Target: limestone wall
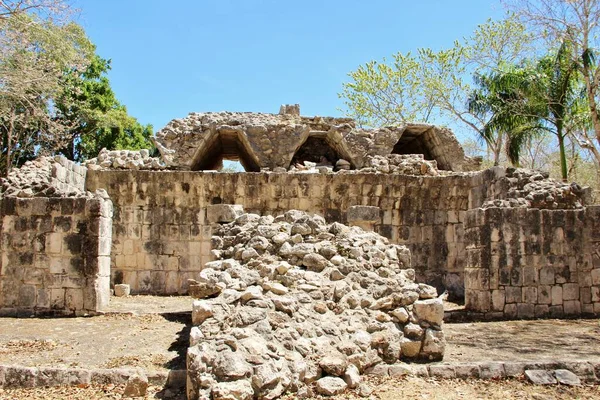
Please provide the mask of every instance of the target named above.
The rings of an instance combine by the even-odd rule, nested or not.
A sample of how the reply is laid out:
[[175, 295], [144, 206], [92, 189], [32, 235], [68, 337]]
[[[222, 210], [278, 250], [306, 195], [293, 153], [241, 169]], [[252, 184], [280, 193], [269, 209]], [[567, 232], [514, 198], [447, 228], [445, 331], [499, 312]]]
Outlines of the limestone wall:
[[91, 198], [22, 198], [6, 197], [1, 200], [1, 227], [0, 250], [2, 255], [0, 265], [0, 314], [8, 315], [56, 313], [61, 314], [84, 314], [101, 310], [109, 301], [110, 250], [111, 246], [112, 226], [111, 221], [112, 205], [110, 200], [97, 197]]
[[582, 210], [547, 210], [516, 208], [493, 208], [472, 210], [467, 213], [465, 240], [467, 244], [467, 260], [465, 272], [466, 307], [470, 311], [484, 313], [486, 318], [507, 318], [560, 317], [567, 315], [600, 314], [600, 206], [589, 206]]
[[351, 206], [362, 205], [379, 207], [379, 220], [370, 222], [377, 232], [389, 238], [393, 243], [406, 244], [411, 250], [418, 281], [431, 283], [442, 289], [447, 283], [459, 296], [462, 286], [462, 272], [465, 254], [462, 223], [472, 202], [472, 175], [461, 175], [438, 177], [422, 177], [386, 174], [342, 174], [241, 173], [122, 171], [88, 171], [87, 190], [106, 189], [114, 204], [112, 276], [113, 282], [130, 284], [134, 293], [154, 293], [169, 294], [187, 292], [186, 284], [210, 257], [210, 227], [205, 221], [205, 206], [218, 203], [242, 205], [246, 211], [267, 215], [280, 214], [292, 208], [322, 215], [329, 221], [347, 222], [347, 212]]

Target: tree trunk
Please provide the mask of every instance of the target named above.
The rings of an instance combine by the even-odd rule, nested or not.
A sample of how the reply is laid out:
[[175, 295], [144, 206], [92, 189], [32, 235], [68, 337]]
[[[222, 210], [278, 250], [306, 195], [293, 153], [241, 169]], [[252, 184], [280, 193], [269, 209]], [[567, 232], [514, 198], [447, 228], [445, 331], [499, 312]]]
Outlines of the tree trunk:
[[7, 134], [7, 142], [6, 165], [6, 177], [10, 173], [12, 161], [11, 159], [12, 155], [12, 151], [14, 130], [15, 119], [16, 117], [14, 109], [12, 109], [11, 112]]
[[557, 128], [557, 133], [559, 145], [560, 157], [561, 170], [562, 180], [563, 182], [567, 182], [568, 178], [568, 173], [566, 155], [564, 140], [564, 137], [562, 133], [562, 128]]
[[493, 151], [494, 155], [494, 166], [498, 166], [500, 165], [500, 161], [503, 144], [503, 137], [501, 133], [499, 133], [498, 137], [495, 142], [494, 145]]

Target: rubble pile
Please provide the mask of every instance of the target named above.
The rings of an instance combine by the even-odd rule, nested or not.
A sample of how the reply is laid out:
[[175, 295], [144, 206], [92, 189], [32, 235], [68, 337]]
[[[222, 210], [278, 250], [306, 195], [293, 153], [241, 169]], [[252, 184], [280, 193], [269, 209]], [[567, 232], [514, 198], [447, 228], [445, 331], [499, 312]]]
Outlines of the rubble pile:
[[163, 170], [167, 168], [160, 158], [150, 157], [150, 153], [148, 149], [136, 150], [114, 150], [110, 151], [105, 148], [100, 151], [98, 158], [94, 158], [86, 161], [86, 166], [90, 169], [115, 169], [138, 170]]
[[587, 201], [586, 199], [589, 195], [589, 188], [583, 188], [575, 183], [568, 184], [550, 178], [548, 173], [534, 170], [511, 168], [507, 168], [505, 176], [494, 182], [494, 186], [500, 188], [502, 194], [502, 198], [489, 200], [482, 205], [482, 208], [501, 207], [519, 207], [543, 209], [576, 209], [583, 208]]
[[297, 392], [299, 397], [312, 395], [314, 389], [318, 394], [331, 395], [360, 386], [361, 374], [371, 372], [385, 364], [393, 364], [401, 360], [439, 360], [443, 358], [445, 342], [442, 330], [443, 306], [434, 287], [414, 282], [415, 271], [410, 268], [410, 251], [404, 246], [389, 244], [387, 239], [375, 233], [337, 223], [327, 224], [322, 217], [291, 210], [278, 217], [243, 214], [230, 223], [218, 226], [213, 231], [212, 245], [215, 261], [209, 262], [190, 286], [190, 295], [201, 300], [194, 301], [188, 358], [188, 398], [238, 399], [275, 398], [287, 392]]
[[88, 195], [83, 189], [85, 180], [86, 168], [69, 161], [64, 156], [58, 156], [52, 157], [44, 156], [32, 161], [26, 162], [21, 168], [11, 170], [7, 177], [2, 179], [2, 196], [26, 198], [37, 197], [83, 197]]
[[391, 154], [384, 156], [373, 156], [367, 157], [366, 166], [360, 170], [361, 172], [384, 173], [411, 175], [419, 175], [438, 176], [439, 174], [436, 161], [425, 160], [422, 154], [408, 154], [404, 155], [396, 154]]

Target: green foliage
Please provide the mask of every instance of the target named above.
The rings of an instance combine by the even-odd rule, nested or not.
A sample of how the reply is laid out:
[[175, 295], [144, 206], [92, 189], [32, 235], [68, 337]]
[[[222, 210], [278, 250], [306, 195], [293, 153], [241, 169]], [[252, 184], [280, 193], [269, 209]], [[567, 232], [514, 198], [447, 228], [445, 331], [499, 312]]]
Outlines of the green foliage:
[[61, 77], [64, 70], [84, 66], [93, 50], [93, 46], [86, 36], [82, 28], [74, 23], [57, 24], [49, 20], [42, 20], [36, 15], [17, 12], [4, 15], [0, 20], [0, 133], [2, 137], [2, 152], [0, 156], [1, 169], [5, 174], [13, 165], [17, 165], [34, 156], [36, 152], [50, 152], [64, 144], [66, 127], [55, 120], [53, 112], [54, 100], [59, 92]]
[[435, 118], [451, 119], [483, 138], [492, 149], [498, 162], [503, 140], [503, 132], [495, 131], [496, 136], [486, 135], [484, 131], [489, 118], [493, 116], [489, 113], [474, 113], [468, 106], [468, 100], [472, 90], [469, 77], [475, 72], [484, 73], [500, 69], [504, 64], [513, 62], [524, 55], [530, 48], [531, 37], [513, 15], [508, 15], [506, 19], [501, 21], [488, 20], [485, 24], [479, 26], [473, 35], [461, 42], [457, 41], [452, 48], [435, 51], [428, 49], [418, 49], [415, 55], [398, 53], [393, 56], [393, 62], [388, 62], [385, 58], [382, 62], [370, 61], [349, 74], [351, 81], [343, 84], [343, 89], [339, 96], [344, 99], [347, 109], [346, 114], [357, 119], [361, 125], [378, 126], [396, 124], [413, 121], [433, 122]]
[[22, 2], [9, 1], [0, 2], [0, 138], [2, 142], [0, 152], [0, 167], [4, 175], [12, 168], [40, 155], [61, 152], [77, 162], [96, 155], [103, 146], [112, 149], [138, 149], [151, 147], [152, 126], [141, 126], [116, 99], [106, 75], [110, 68], [110, 62], [95, 55], [95, 47], [87, 37], [82, 27], [63, 18], [68, 15], [69, 5], [61, 0], [34, 0]]
[[61, 149], [62, 153], [71, 159], [79, 161], [96, 156], [103, 147], [110, 150], [119, 149], [128, 149], [133, 150], [151, 148], [152, 125], [143, 126], [134, 118], [128, 115], [126, 108], [118, 102], [106, 76], [110, 68], [110, 61], [95, 55], [86, 69], [81, 71], [74, 69], [66, 72], [62, 82], [62, 92], [57, 100], [58, 119], [73, 128], [69, 130], [69, 144]]

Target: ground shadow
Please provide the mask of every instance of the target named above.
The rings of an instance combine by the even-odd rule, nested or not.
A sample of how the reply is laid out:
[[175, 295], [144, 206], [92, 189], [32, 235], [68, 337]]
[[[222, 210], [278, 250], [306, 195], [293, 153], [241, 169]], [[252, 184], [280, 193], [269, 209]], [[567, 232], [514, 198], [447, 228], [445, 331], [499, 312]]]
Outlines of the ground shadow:
[[165, 364], [165, 368], [172, 370], [181, 370], [186, 369], [186, 356], [189, 345], [190, 332], [192, 327], [191, 316], [191, 312], [177, 312], [173, 313], [161, 313], [160, 315], [168, 321], [171, 322], [176, 322], [184, 325], [181, 330], [177, 333], [177, 337], [167, 350], [177, 352], [177, 357], [173, 358]]

